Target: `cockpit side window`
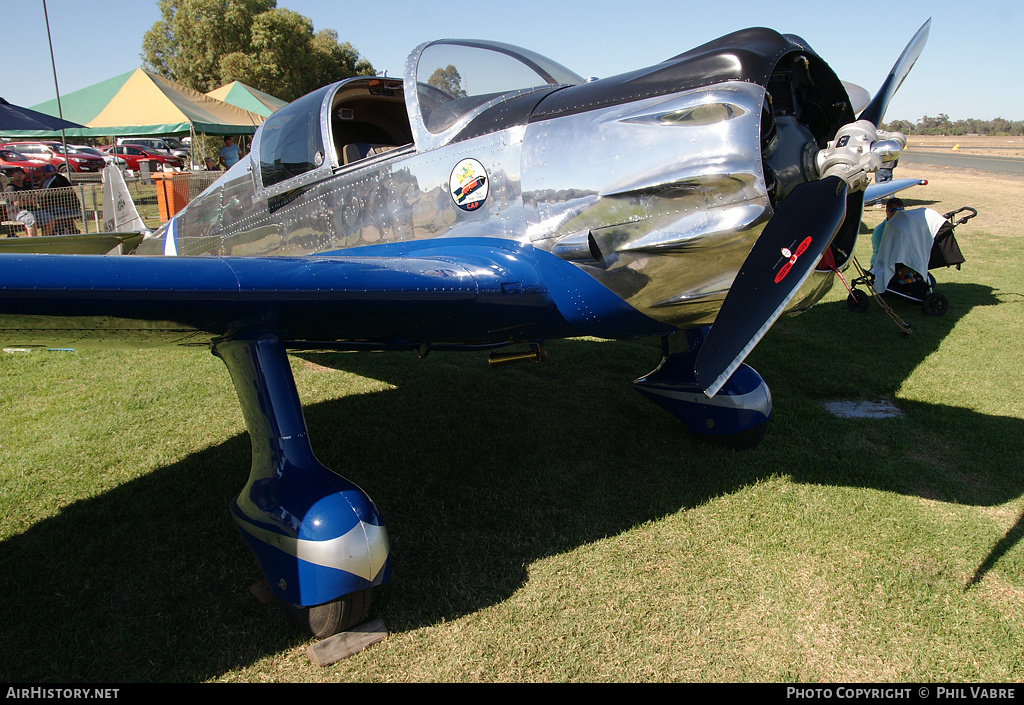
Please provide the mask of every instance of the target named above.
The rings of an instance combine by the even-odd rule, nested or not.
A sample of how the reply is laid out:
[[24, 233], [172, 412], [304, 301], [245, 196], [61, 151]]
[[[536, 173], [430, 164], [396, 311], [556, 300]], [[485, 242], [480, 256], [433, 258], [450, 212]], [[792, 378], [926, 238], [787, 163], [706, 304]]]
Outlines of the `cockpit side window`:
[[280, 109], [267, 118], [262, 127], [259, 148], [259, 163], [262, 182], [265, 188], [315, 169], [324, 163], [325, 154], [320, 124], [321, 105], [328, 87], [311, 93]]
[[372, 157], [398, 147], [411, 144], [413, 140], [405, 105], [404, 95], [401, 82], [393, 79], [372, 78], [365, 81], [354, 81], [342, 87], [334, 97], [331, 113], [331, 132], [338, 164], [346, 166], [360, 160]]

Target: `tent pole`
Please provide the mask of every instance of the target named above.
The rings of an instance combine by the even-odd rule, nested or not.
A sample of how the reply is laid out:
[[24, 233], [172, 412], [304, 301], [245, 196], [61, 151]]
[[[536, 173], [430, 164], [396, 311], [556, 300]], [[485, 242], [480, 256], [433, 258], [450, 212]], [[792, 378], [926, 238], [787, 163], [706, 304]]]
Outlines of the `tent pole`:
[[[59, 117], [63, 120], [63, 116], [56, 68], [51, 35], [46, 4], [46, 0], [42, 0], [42, 4], [48, 39], [56, 96]], [[68, 155], [66, 139], [66, 132], [63, 127], [61, 130], [61, 139], [68, 178], [70, 179], [72, 172], [69, 155]]]

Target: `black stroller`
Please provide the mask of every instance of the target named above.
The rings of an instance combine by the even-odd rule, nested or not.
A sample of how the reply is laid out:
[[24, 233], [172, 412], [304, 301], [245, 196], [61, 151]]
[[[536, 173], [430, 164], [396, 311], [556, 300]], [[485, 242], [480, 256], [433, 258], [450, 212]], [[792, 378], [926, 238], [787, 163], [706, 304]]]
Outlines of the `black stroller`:
[[[926, 271], [921, 273], [901, 262], [894, 262], [892, 267], [893, 273], [882, 293], [895, 295], [921, 304], [926, 316], [942, 316], [948, 308], [948, 300], [943, 294], [935, 290], [936, 283], [934, 277]], [[954, 232], [956, 227], [977, 215], [976, 208], [963, 207], [940, 216], [944, 220], [935, 232], [926, 269], [955, 266], [959, 270], [965, 259], [956, 240]], [[876, 273], [863, 269], [855, 257], [853, 261], [859, 275], [847, 287], [849, 293], [847, 304], [851, 311], [865, 312], [869, 305], [868, 294], [857, 287], [863, 284], [872, 295], [876, 292], [875, 283]], [[876, 297], [885, 310], [906, 329], [910, 327], [898, 319], [881, 297]], [[966, 211], [966, 215], [957, 220], [955, 216]]]

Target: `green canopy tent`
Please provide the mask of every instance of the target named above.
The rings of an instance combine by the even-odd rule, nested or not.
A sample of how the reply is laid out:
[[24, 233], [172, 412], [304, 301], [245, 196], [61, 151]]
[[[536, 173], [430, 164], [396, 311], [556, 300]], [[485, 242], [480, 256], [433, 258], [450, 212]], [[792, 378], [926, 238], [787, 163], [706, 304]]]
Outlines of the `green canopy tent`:
[[[68, 136], [120, 137], [183, 134], [240, 135], [253, 134], [265, 116], [224, 102], [177, 84], [144, 69], [140, 68], [85, 88], [60, 96], [64, 119], [79, 123], [85, 127], [64, 130]], [[58, 134], [53, 131], [30, 130], [0, 131], [1, 136], [42, 138]], [[59, 113], [55, 99], [33, 107], [36, 111], [55, 116]]]
[[287, 102], [247, 85], [237, 81], [234, 81], [215, 90], [205, 93], [208, 96], [235, 106], [266, 117], [287, 104]]

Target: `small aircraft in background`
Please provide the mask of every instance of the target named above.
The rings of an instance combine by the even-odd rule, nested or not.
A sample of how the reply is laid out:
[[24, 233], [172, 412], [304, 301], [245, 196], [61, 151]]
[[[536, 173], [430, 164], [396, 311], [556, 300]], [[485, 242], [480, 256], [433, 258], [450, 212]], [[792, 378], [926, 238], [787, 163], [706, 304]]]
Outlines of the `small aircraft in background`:
[[587, 80], [537, 53], [495, 42], [452, 40], [423, 43], [409, 58], [404, 79], [355, 77], [317, 90], [272, 114], [254, 135], [251, 152], [128, 257], [0, 255], [0, 343], [76, 347], [181, 345], [206, 347], [226, 363], [253, 443], [251, 476], [230, 509], [238, 527], [290, 618], [319, 637], [344, 630], [365, 619], [372, 589], [390, 577], [389, 546], [382, 516], [363, 490], [321, 465], [313, 454], [286, 352], [308, 350], [478, 350], [525, 346], [513, 356], [541, 360], [548, 339], [583, 335], [605, 338], [661, 337], [665, 356], [656, 370], [634, 382], [636, 389], [675, 414], [693, 431], [749, 447], [760, 441], [773, 407], [768, 386], [743, 360], [781, 313], [802, 311], [823, 297], [852, 252], [872, 171], [898, 157], [906, 138], [878, 130], [888, 104], [923, 49], [930, 21], [914, 36], [880, 89], [857, 117], [842, 82], [802, 39], [763, 28], [738, 31], [651, 67], [600, 80]]

